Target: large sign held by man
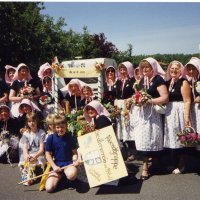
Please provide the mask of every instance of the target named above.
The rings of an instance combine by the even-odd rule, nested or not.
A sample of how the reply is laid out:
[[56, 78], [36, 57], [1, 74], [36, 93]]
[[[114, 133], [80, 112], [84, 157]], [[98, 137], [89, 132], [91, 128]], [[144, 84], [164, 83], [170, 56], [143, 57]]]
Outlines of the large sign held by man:
[[118, 143], [112, 126], [108, 126], [99, 130], [89, 133], [78, 138], [80, 149], [84, 163], [85, 168], [88, 180], [90, 187], [93, 187], [110, 182], [126, 176], [128, 175], [126, 167], [124, 163]]

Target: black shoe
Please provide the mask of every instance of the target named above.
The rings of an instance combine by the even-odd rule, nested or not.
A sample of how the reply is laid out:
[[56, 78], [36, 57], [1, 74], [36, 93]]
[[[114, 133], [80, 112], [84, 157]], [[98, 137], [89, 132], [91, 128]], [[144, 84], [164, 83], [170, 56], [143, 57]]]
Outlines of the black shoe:
[[140, 178], [142, 180], [147, 180], [149, 177], [149, 175], [145, 176], [141, 175]]
[[72, 181], [68, 180], [67, 187], [68, 190], [72, 190], [76, 189], [76, 181]]

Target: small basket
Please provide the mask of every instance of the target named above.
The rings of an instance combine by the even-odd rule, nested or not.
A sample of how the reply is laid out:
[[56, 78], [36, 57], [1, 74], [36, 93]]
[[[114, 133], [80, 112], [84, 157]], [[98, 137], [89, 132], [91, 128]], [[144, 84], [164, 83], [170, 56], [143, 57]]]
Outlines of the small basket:
[[182, 132], [177, 133], [178, 140], [179, 140], [182, 146], [187, 147], [195, 147], [199, 142], [198, 137], [199, 139], [198, 135], [199, 135], [195, 130], [193, 127], [189, 126], [187, 127], [185, 127], [182, 131]]

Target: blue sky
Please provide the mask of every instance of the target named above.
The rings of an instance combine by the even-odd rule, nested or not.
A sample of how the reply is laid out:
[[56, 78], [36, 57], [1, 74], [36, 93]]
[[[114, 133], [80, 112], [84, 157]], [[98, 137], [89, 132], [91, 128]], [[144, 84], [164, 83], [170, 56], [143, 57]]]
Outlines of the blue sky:
[[84, 26], [87, 26], [90, 34], [99, 33], [103, 32], [106, 36], [107, 40], [115, 44], [118, 49], [123, 51], [128, 49], [128, 44], [133, 44], [133, 55], [137, 55], [141, 54], [143, 55], [161, 53], [161, 54], [168, 53], [182, 53], [186, 54], [193, 53], [199, 53], [200, 35], [200, 2], [193, 3], [185, 2], [172, 3], [172, 2], [165, 3], [153, 2], [144, 3], [128, 2], [125, 3], [121, 2], [98, 2], [45, 2], [44, 4], [46, 8], [41, 14], [47, 14], [51, 16], [56, 20], [60, 17], [64, 17], [67, 24], [66, 29], [67, 31], [71, 28], [75, 31], [81, 33]]

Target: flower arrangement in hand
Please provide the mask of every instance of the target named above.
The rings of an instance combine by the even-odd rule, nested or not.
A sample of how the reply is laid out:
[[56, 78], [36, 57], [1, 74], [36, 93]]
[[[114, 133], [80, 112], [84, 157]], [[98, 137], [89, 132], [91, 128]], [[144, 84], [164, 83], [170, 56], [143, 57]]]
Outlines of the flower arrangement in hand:
[[191, 127], [187, 127], [182, 131], [177, 133], [177, 140], [180, 141], [181, 145], [185, 146], [185, 147], [189, 146], [193, 146], [199, 143], [200, 143], [200, 134], [199, 134]]
[[199, 81], [195, 83], [195, 88], [199, 96], [200, 94], [200, 81]]
[[151, 97], [147, 92], [145, 89], [139, 90], [139, 86], [138, 82], [135, 82], [135, 83], [133, 87], [135, 91], [135, 94], [131, 97], [133, 98], [129, 98], [127, 102], [127, 108], [129, 108], [129, 110], [132, 105], [133, 105], [141, 107], [142, 106], [146, 105], [147, 102], [151, 101]]
[[112, 119], [113, 121], [116, 117], [120, 116], [121, 111], [118, 107], [113, 105], [109, 102], [110, 103], [104, 104], [104, 106], [110, 114], [111, 121]]
[[31, 84], [27, 84], [27, 83], [26, 81], [24, 87], [21, 88], [19, 93], [20, 95], [21, 96], [29, 98], [29, 97], [33, 97], [34, 90], [31, 86]]
[[105, 68], [105, 65], [101, 63], [96, 62], [98, 63], [95, 64], [95, 68], [98, 74], [99, 73]]
[[93, 126], [87, 122], [83, 116], [83, 110], [80, 110], [74, 113], [68, 114], [66, 115], [68, 127], [68, 130], [75, 136], [80, 136], [93, 131], [95, 130]]
[[39, 99], [39, 104], [43, 106], [47, 105], [48, 104], [52, 103], [52, 99], [51, 95], [47, 94], [43, 94], [45, 95], [41, 95]]

